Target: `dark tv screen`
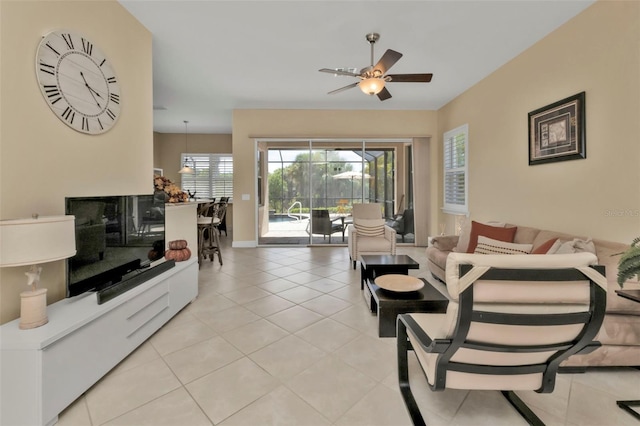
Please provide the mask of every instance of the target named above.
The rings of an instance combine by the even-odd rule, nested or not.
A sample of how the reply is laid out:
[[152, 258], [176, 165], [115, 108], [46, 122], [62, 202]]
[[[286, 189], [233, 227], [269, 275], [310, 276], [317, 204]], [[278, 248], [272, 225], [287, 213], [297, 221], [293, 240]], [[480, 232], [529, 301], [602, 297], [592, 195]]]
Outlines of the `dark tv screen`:
[[126, 274], [148, 266], [153, 261], [163, 257], [165, 244], [165, 209], [164, 198], [157, 199], [152, 195], [129, 195], [125, 196], [66, 197], [66, 214], [75, 216], [76, 255], [67, 260], [67, 297], [72, 297], [88, 291], [100, 290], [121, 281]]

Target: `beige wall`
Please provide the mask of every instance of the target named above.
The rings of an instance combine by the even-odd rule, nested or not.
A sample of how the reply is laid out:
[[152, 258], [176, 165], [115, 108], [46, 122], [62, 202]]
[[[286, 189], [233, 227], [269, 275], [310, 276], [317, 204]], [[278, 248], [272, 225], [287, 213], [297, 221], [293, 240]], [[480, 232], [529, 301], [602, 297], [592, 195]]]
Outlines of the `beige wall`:
[[[483, 220], [492, 219], [629, 243], [636, 236], [640, 235], [640, 48], [640, 2], [599, 1], [438, 111], [438, 121], [441, 132], [469, 123], [469, 199], [471, 218]], [[527, 114], [531, 111], [582, 91], [586, 91], [586, 159], [528, 166], [528, 139]], [[442, 189], [439, 184], [439, 200], [442, 200]]]
[[188, 134], [187, 140], [184, 133], [179, 134], [171, 133], [153, 133], [154, 159], [154, 168], [162, 168], [166, 177], [179, 185], [180, 181], [180, 176], [178, 172], [182, 167], [180, 163], [181, 154], [187, 152], [186, 147], [190, 153], [222, 153], [220, 154], [232, 153], [232, 140], [230, 134]]
[[[255, 242], [256, 216], [255, 198], [256, 192], [256, 180], [254, 164], [256, 160], [255, 138], [401, 138], [426, 137], [438, 134], [436, 111], [368, 111], [326, 110], [234, 110], [232, 131], [234, 165], [234, 211], [233, 215], [234, 229], [234, 246], [249, 246]], [[435, 155], [430, 157], [431, 164], [430, 170], [437, 170]], [[435, 188], [437, 175], [428, 183], [435, 187], [431, 194], [438, 194]], [[242, 200], [242, 194], [250, 194], [250, 200]], [[430, 205], [438, 205], [435, 195]]]
[[[0, 1], [0, 92], [2, 96], [0, 114], [0, 219], [30, 217], [35, 211], [44, 216], [64, 214], [66, 196], [152, 193], [151, 173], [153, 155], [152, 124], [152, 58], [150, 33], [115, 1], [4, 1]], [[111, 62], [120, 81], [122, 104], [121, 116], [113, 129], [102, 135], [90, 136], [75, 131], [62, 123], [52, 112], [42, 97], [35, 75], [35, 54], [41, 38], [51, 30], [65, 28], [84, 34], [103, 50]], [[19, 292], [26, 290], [25, 267], [0, 269], [0, 324], [19, 317]], [[43, 264], [41, 286], [48, 288], [48, 304], [65, 297], [64, 261]]]

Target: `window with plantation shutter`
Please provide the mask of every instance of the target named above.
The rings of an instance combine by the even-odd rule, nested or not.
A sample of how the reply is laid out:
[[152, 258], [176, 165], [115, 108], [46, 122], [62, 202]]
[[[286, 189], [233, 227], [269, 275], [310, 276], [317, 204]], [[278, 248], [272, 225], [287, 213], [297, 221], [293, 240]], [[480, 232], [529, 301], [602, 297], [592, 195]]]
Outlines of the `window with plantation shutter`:
[[443, 137], [444, 169], [444, 201], [443, 212], [453, 214], [468, 214], [468, 167], [467, 162], [468, 140], [468, 125], [466, 124], [444, 133]]
[[182, 155], [181, 164], [186, 164], [195, 169], [195, 174], [181, 174], [181, 186], [183, 191], [195, 192], [197, 198], [215, 198], [218, 200], [222, 197], [227, 197], [231, 198], [233, 194], [233, 158], [231, 154], [197, 154], [187, 153]]

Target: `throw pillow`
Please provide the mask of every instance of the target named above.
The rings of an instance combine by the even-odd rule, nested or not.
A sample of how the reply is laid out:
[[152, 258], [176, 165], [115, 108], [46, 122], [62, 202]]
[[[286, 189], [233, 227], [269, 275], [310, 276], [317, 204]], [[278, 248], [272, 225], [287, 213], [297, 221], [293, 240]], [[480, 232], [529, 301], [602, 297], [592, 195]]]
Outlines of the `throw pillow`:
[[[454, 251], [462, 253], [466, 253], [469, 246], [471, 230], [473, 221], [466, 220], [462, 225], [460, 230], [458, 242], [456, 247]], [[500, 227], [504, 228], [506, 224], [502, 222], [490, 221], [484, 224], [495, 227]]]
[[477, 237], [477, 245], [474, 251], [477, 254], [529, 254], [532, 248], [532, 244], [520, 244], [510, 243], [485, 237], [481, 235]]
[[364, 236], [377, 236], [384, 235], [384, 219], [356, 219], [354, 222], [354, 226], [358, 234]]
[[577, 238], [571, 241], [563, 242], [554, 254], [567, 254], [584, 252], [588, 252], [596, 254], [595, 246], [591, 238], [585, 240], [577, 239]]
[[547, 254], [550, 250], [551, 248], [558, 239], [557, 238], [553, 238], [549, 240], [542, 244], [531, 252], [531, 254]]
[[512, 227], [508, 228], [491, 226], [483, 224], [478, 222], [472, 221], [472, 224], [470, 236], [469, 245], [467, 249], [467, 253], [474, 253], [476, 247], [478, 242], [478, 236], [482, 235], [489, 238], [510, 243], [513, 241], [517, 227]]

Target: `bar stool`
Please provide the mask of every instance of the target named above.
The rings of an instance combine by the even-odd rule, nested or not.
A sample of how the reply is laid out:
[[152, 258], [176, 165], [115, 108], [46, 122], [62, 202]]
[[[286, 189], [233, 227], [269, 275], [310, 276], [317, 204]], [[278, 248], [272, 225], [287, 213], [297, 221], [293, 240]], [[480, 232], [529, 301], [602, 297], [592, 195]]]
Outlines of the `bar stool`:
[[217, 214], [218, 204], [214, 203], [205, 203], [199, 207], [198, 212], [197, 224], [198, 228], [198, 262], [200, 267], [203, 259], [207, 257], [212, 261], [215, 254], [217, 254], [220, 265], [223, 265], [220, 248], [219, 238], [219, 232], [216, 226], [220, 224], [220, 219]]

